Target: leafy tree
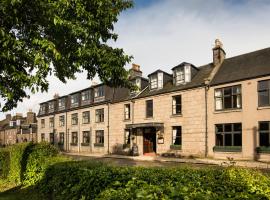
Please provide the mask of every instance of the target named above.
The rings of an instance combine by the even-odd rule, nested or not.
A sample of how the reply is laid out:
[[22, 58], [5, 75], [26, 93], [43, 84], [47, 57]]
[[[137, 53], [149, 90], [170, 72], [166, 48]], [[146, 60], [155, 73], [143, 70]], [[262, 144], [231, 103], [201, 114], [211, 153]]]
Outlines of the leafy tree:
[[47, 79], [48, 75], [55, 75], [60, 80], [65, 83], [67, 79], [75, 79], [74, 74], [83, 70], [87, 70], [87, 78], [90, 79], [98, 75], [101, 81], [115, 87], [126, 86], [130, 86], [127, 80], [128, 73], [124, 68], [125, 64], [131, 60], [131, 57], [125, 54], [123, 49], [115, 48], [108, 45], [108, 41], [117, 41], [117, 35], [114, 31], [114, 26], [121, 11], [126, 9], [132, 7], [132, 0], [0, 0], [0, 95], [4, 101], [4, 105], [0, 106], [3, 112], [16, 107], [18, 102], [23, 100], [24, 97], [28, 97], [26, 90], [29, 90], [33, 93], [40, 91], [47, 91], [49, 85]]

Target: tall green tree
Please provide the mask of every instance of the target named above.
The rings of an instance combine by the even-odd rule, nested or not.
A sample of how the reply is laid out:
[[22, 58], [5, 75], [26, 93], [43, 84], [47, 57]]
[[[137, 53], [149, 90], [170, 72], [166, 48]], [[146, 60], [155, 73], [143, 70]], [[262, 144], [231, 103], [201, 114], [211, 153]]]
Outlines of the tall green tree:
[[74, 74], [83, 70], [87, 70], [87, 78], [90, 79], [98, 75], [101, 81], [114, 87], [130, 86], [127, 80], [128, 72], [123, 68], [132, 58], [125, 54], [123, 49], [111, 47], [108, 42], [117, 40], [117, 35], [114, 31], [114, 26], [121, 12], [126, 9], [132, 7], [132, 0], [0, 0], [0, 95], [5, 104], [0, 106], [3, 112], [16, 107], [18, 102], [23, 100], [24, 97], [28, 97], [26, 89], [34, 93], [38, 91], [47, 91], [49, 84], [47, 79], [48, 75], [55, 75], [60, 80], [65, 83], [69, 79], [75, 79]]

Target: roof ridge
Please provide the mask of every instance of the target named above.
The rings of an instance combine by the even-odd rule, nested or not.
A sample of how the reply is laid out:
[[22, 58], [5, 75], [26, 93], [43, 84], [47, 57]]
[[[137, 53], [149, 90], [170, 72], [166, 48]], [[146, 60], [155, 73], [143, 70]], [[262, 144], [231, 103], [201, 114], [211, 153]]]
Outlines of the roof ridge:
[[227, 58], [223, 59], [225, 60], [223, 61], [228, 60], [234, 59], [239, 57], [248, 55], [261, 52], [266, 50], [270, 50], [270, 47], [266, 47], [268, 48], [265, 48], [253, 51], [242, 54]]

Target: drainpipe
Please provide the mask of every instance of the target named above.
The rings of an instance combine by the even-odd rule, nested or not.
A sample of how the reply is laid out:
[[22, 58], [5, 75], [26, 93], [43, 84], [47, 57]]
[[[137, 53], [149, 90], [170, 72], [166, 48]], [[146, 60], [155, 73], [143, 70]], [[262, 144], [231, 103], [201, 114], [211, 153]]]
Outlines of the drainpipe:
[[68, 138], [69, 136], [68, 132], [69, 130], [67, 128], [67, 111], [65, 112], [66, 116], [65, 114], [65, 119], [66, 123], [65, 121], [66, 131], [66, 151], [68, 151]]
[[81, 137], [80, 139], [81, 135], [80, 132], [81, 134], [80, 130], [80, 126], [79, 113], [78, 114], [78, 151], [80, 152], [81, 145], [80, 147], [81, 144], [80, 140], [81, 142]]
[[110, 148], [109, 143], [110, 139], [109, 141], [110, 137], [109, 136], [110, 131], [109, 133], [110, 126], [109, 115], [109, 110], [110, 106], [109, 105], [111, 104], [107, 103], [108, 110], [107, 108], [108, 112], [107, 114], [108, 116], [107, 115], [108, 121], [107, 129], [108, 135], [108, 140], [107, 138], [108, 142], [108, 148], [107, 153], [110, 154]]
[[208, 99], [207, 101], [209, 86], [208, 84], [206, 87], [205, 85], [205, 157], [209, 156], [208, 155]]

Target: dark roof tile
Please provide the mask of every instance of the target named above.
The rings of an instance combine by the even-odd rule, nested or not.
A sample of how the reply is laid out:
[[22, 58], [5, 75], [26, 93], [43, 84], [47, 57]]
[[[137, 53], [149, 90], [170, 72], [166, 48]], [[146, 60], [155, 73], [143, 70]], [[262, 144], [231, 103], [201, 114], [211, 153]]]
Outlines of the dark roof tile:
[[226, 59], [225, 59], [217, 73], [214, 77], [210, 84], [213, 85], [217, 85], [226, 83], [239, 81], [254, 78], [270, 75], [270, 48], [265, 48], [267, 49], [264, 49], [249, 53], [230, 58]]

